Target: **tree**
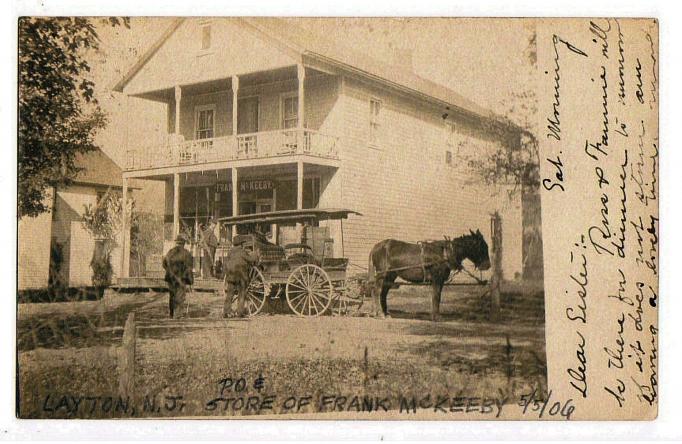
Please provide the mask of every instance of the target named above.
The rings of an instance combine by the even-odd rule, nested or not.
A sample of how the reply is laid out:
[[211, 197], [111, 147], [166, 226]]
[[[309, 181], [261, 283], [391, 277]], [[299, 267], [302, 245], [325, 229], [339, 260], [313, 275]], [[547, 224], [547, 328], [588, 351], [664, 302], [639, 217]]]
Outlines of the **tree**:
[[133, 210], [134, 204], [132, 199], [127, 200], [128, 208], [123, 208], [121, 195], [108, 188], [106, 193], [102, 196], [94, 207], [90, 203], [84, 207], [82, 226], [95, 238], [95, 247], [90, 264], [93, 271], [92, 282], [95, 287], [102, 288], [110, 286], [113, 273], [111, 261], [111, 253], [117, 245], [116, 239], [118, 235], [122, 234], [123, 217], [129, 217]]
[[[476, 154], [466, 158], [467, 166], [488, 185], [498, 185], [510, 187], [510, 197], [520, 192], [536, 192], [540, 186], [539, 164], [539, 144], [536, 136], [537, 116], [537, 96], [533, 80], [537, 63], [536, 32], [531, 32], [524, 55], [528, 63], [528, 76], [530, 88], [518, 91], [513, 91], [500, 104], [501, 115], [499, 121], [483, 123], [485, 132], [503, 137], [510, 134], [514, 135], [491, 149], [468, 149], [464, 151]], [[511, 134], [508, 128], [514, 128]]]
[[510, 200], [520, 195], [522, 207], [523, 245], [523, 277], [529, 279], [541, 279], [543, 275], [543, 265], [541, 207], [539, 194], [540, 186], [540, 168], [539, 145], [537, 137], [537, 117], [538, 109], [534, 78], [537, 65], [536, 31], [529, 33], [527, 45], [523, 55], [527, 62], [528, 88], [512, 92], [500, 104], [501, 116], [498, 122], [489, 122], [484, 124], [484, 131], [501, 137], [502, 143], [486, 147], [467, 147], [463, 152], [472, 154], [464, 157], [467, 167], [473, 172], [476, 179], [490, 185], [506, 188]]
[[[64, 18], [21, 17], [19, 21], [19, 97], [18, 146], [18, 217], [35, 216], [49, 209], [45, 201], [48, 189], [70, 184], [80, 170], [74, 163], [76, 154], [95, 150], [94, 136], [106, 123], [106, 118], [94, 96], [94, 83], [87, 77], [90, 70], [88, 55], [99, 50], [99, 41], [95, 24], [91, 19], [78, 17]], [[129, 19], [109, 18], [100, 20], [112, 26], [129, 25]]]

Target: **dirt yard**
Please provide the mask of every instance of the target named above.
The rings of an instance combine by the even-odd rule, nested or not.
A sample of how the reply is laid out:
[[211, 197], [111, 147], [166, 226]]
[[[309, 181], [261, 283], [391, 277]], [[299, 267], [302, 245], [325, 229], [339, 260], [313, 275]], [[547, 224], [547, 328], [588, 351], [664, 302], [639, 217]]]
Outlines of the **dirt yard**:
[[[91, 302], [56, 304], [22, 304], [19, 310], [18, 336], [20, 405], [22, 417], [83, 417], [213, 415], [249, 414], [249, 410], [229, 403], [228, 398], [274, 396], [319, 399], [324, 396], [363, 397], [431, 396], [490, 397], [505, 395], [511, 399], [536, 388], [542, 393], [546, 386], [543, 295], [502, 295], [502, 320], [493, 323], [488, 320], [488, 298], [482, 298], [482, 287], [447, 288], [443, 295], [442, 321], [434, 324], [429, 320], [430, 296], [425, 288], [405, 287], [388, 295], [392, 319], [380, 320], [365, 316], [372, 304], [367, 300], [358, 316], [300, 318], [289, 314], [275, 303], [265, 313], [247, 320], [221, 320], [222, 299], [206, 293], [192, 294], [186, 319], [167, 321], [167, 294], [116, 295], [111, 303]], [[120, 346], [126, 317], [131, 310], [136, 312], [137, 326], [132, 405], [117, 405]], [[277, 403], [269, 413], [292, 413]], [[317, 411], [311, 406], [304, 406], [302, 411]]]

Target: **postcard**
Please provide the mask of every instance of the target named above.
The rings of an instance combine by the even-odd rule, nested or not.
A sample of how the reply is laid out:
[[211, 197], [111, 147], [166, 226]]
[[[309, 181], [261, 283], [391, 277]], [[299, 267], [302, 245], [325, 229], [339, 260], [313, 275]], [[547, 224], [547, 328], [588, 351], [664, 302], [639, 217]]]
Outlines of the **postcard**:
[[452, 420], [650, 420], [657, 418], [659, 361], [658, 296], [659, 257], [658, 22], [653, 18], [508, 18], [26, 17], [18, 20], [18, 177], [16, 415], [20, 418], [132, 418]]

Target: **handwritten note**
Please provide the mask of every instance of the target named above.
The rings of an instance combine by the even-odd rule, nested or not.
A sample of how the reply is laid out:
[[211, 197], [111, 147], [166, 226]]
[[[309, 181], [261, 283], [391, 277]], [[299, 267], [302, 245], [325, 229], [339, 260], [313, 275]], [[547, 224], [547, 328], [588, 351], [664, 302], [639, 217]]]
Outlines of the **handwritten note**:
[[575, 419], [643, 419], [656, 417], [658, 396], [658, 260], [659, 242], [658, 195], [658, 25], [655, 20], [609, 19], [578, 19], [538, 23], [538, 75], [541, 153], [543, 235], [544, 239], [547, 325], [548, 384], [553, 390], [575, 398]]

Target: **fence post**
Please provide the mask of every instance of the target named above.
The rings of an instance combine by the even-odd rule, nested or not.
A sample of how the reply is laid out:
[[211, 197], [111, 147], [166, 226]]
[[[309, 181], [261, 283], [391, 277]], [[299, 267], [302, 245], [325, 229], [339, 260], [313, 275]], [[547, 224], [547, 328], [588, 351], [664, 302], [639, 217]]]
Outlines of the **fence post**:
[[492, 268], [491, 285], [491, 295], [490, 320], [495, 321], [499, 319], [500, 315], [500, 286], [503, 279], [501, 261], [502, 263], [502, 220], [498, 211], [495, 211], [491, 217], [492, 258], [491, 264]]
[[133, 395], [134, 381], [135, 353], [136, 343], [136, 331], [135, 312], [130, 312], [125, 324], [121, 348], [119, 354], [118, 373], [119, 371], [119, 395], [123, 398]]

